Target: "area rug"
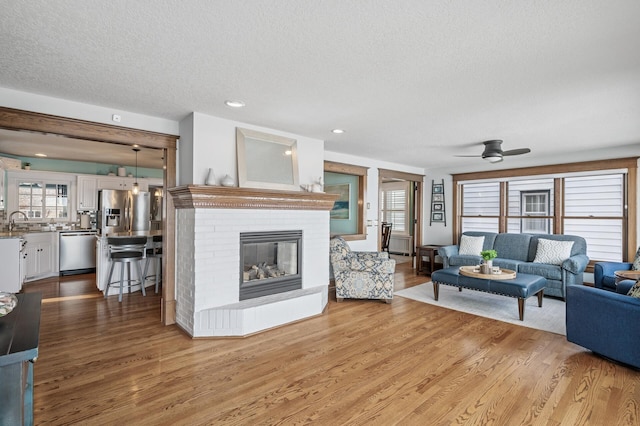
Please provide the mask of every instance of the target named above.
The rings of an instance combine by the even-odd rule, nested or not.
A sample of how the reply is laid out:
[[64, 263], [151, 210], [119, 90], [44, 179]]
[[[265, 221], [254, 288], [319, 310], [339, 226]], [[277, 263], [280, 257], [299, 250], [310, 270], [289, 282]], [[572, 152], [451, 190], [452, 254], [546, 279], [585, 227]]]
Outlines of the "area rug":
[[433, 284], [429, 282], [395, 292], [394, 295], [446, 308], [468, 313], [518, 325], [552, 332], [566, 336], [565, 315], [565, 303], [561, 300], [545, 297], [541, 308], [538, 307], [536, 295], [525, 300], [524, 321], [519, 320], [517, 299], [478, 291], [464, 289], [461, 293], [456, 286], [439, 285], [439, 301], [434, 301]]

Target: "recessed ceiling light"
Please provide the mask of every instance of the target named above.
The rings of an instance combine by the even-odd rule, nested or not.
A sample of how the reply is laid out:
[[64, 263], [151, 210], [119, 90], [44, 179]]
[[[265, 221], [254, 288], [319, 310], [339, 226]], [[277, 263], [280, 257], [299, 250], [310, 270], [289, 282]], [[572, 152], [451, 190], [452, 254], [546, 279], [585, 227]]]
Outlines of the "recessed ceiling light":
[[224, 103], [228, 106], [234, 108], [241, 108], [245, 106], [245, 103], [241, 101], [235, 100], [228, 100]]
[[345, 132], [343, 129], [334, 129], [333, 128], [332, 133], [337, 134], [341, 134]]
[[47, 157], [47, 154], [41, 153], [36, 153], [35, 156], [38, 157]]

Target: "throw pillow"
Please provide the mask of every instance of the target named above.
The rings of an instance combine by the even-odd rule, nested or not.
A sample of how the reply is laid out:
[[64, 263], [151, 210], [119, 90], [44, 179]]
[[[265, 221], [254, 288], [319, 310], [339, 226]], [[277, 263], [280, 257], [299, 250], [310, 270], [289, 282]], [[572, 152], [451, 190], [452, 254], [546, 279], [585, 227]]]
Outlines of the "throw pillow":
[[635, 255], [635, 258], [633, 262], [632, 269], [633, 270], [640, 270], [640, 247], [639, 247]]
[[628, 291], [627, 295], [632, 297], [639, 298], [640, 298], [640, 281], [637, 281], [632, 288]]
[[535, 258], [533, 262], [536, 263], [542, 263], [556, 265], [560, 265], [571, 256], [571, 250], [574, 243], [573, 241], [559, 241], [540, 238], [538, 244]]
[[484, 240], [484, 236], [480, 236], [476, 237], [472, 236], [462, 235], [460, 243], [459, 251], [459, 255], [473, 255], [480, 256], [480, 252], [483, 250]]

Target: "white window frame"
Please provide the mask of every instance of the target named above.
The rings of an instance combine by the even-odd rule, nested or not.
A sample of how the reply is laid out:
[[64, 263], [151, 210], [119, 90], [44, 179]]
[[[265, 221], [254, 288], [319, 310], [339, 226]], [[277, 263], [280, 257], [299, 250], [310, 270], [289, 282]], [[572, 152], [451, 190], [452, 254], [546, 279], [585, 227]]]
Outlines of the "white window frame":
[[[383, 221], [385, 220], [388, 211], [404, 211], [405, 216], [404, 225], [404, 231], [398, 231], [396, 226], [392, 227], [392, 235], [410, 236], [410, 218], [411, 214], [410, 209], [411, 182], [407, 181], [402, 182], [386, 182], [382, 184], [381, 191], [382, 195], [381, 204], [381, 216]], [[405, 202], [404, 209], [388, 209], [385, 204], [388, 197], [387, 192], [392, 192], [395, 191], [405, 191]]]

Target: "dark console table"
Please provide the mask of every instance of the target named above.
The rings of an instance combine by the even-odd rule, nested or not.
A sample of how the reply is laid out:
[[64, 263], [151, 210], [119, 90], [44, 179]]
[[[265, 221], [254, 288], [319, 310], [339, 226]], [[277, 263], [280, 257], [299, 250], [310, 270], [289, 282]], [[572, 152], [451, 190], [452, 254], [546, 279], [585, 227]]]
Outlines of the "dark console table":
[[[418, 275], [422, 274], [429, 275], [435, 271], [443, 268], [442, 262], [437, 262], [436, 259], [440, 245], [425, 245], [417, 247], [416, 266], [416, 272]], [[422, 259], [426, 257], [426, 260]]]
[[0, 318], [0, 425], [33, 425], [33, 365], [38, 355], [40, 317], [42, 293], [17, 294], [18, 303], [15, 309], [7, 315]]

